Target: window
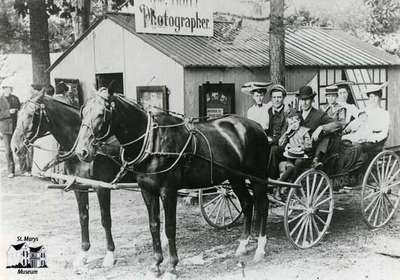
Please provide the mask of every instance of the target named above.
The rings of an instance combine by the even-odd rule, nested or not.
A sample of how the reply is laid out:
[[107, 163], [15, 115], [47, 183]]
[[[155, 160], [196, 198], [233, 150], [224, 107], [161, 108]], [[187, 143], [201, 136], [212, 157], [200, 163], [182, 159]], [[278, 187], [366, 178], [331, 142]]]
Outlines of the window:
[[145, 109], [150, 109], [148, 108], [155, 107], [164, 110], [168, 110], [168, 88], [165, 86], [138, 86], [137, 89], [137, 99], [138, 103], [142, 104]]
[[109, 89], [110, 92], [124, 94], [123, 75], [123, 73], [101, 73], [97, 74], [96, 75], [96, 87], [98, 90], [100, 85], [105, 86]]
[[69, 101], [70, 104], [74, 106], [79, 108], [83, 103], [82, 90], [81, 92], [80, 84], [78, 79], [67, 79], [55, 78], [55, 81], [56, 89], [58, 84], [63, 83], [68, 86], [69, 90], [67, 94], [65, 96]]
[[200, 116], [206, 116], [212, 118], [220, 117], [225, 114], [231, 114], [235, 113], [235, 84], [231, 83], [218, 83], [212, 84], [208, 82], [200, 86], [199, 91], [199, 103], [200, 107], [199, 110]]

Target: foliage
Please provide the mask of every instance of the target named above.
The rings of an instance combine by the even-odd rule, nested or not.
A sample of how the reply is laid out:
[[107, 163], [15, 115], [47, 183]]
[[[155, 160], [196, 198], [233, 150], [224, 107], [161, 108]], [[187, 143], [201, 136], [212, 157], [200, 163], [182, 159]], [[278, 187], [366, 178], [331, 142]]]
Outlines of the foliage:
[[[29, 28], [29, 12], [27, 0], [0, 0], [0, 16], [0, 53], [30, 53]], [[73, 25], [73, 18], [82, 14], [81, 8], [84, 0], [33, 0], [36, 1], [45, 1], [46, 3], [49, 25], [49, 30], [50, 52], [57, 52], [63, 51], [69, 47], [75, 40]], [[127, 5], [133, 5], [133, 0], [91, 0], [91, 14], [90, 18], [92, 23], [98, 16], [101, 16], [105, 12], [104, 5], [108, 5], [108, 10], [112, 11], [116, 11]]]
[[311, 12], [303, 8], [300, 9], [293, 14], [286, 17], [286, 24], [291, 27], [310, 26], [321, 26], [325, 27], [330, 23], [326, 22], [328, 21], [322, 20], [318, 17], [311, 14]]
[[371, 10], [369, 17], [367, 20], [367, 31], [373, 35], [382, 35], [394, 32], [399, 29], [400, 23], [400, 3], [392, 0], [365, 0], [365, 3]]

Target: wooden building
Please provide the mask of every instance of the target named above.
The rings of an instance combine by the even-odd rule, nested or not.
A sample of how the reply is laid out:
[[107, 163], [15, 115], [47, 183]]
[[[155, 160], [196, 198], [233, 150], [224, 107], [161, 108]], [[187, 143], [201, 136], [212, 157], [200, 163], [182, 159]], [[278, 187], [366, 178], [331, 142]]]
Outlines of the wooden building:
[[[251, 98], [241, 93], [239, 88], [247, 81], [269, 81], [269, 46], [267, 30], [244, 21], [231, 22], [221, 21], [214, 21], [214, 37], [202, 37], [136, 33], [133, 14], [110, 13], [95, 22], [77, 41], [54, 62], [49, 69], [53, 81], [65, 80], [80, 87], [81, 103], [88, 98], [99, 80], [114, 81], [114, 90], [134, 99], [193, 117], [206, 114], [215, 116], [224, 113], [235, 113], [244, 116], [252, 102]], [[350, 80], [356, 83], [352, 88], [352, 95], [357, 106], [361, 107], [365, 106], [365, 89], [372, 84], [388, 82], [388, 86], [384, 95], [383, 104], [390, 111], [391, 119], [390, 138], [387, 143], [388, 147], [400, 145], [400, 111], [396, 109], [400, 104], [400, 59], [372, 46], [336, 29], [303, 28], [292, 30], [287, 30], [285, 39], [286, 87], [289, 91], [295, 91], [301, 86], [308, 84], [318, 93], [315, 102], [322, 106], [326, 102], [324, 90], [327, 85], [339, 80]]]

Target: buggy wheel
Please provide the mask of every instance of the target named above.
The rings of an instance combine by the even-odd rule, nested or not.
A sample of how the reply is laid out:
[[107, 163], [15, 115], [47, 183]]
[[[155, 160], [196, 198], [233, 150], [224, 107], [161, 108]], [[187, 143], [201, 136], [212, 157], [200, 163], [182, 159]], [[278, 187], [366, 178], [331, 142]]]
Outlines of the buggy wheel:
[[322, 171], [311, 169], [301, 174], [294, 183], [301, 185], [301, 188], [292, 188], [289, 192], [288, 197], [286, 201], [284, 215], [284, 226], [287, 237], [294, 246], [302, 249], [309, 248], [317, 244], [323, 237], [329, 227], [333, 213], [334, 204], [333, 195], [333, 187], [327, 175]]
[[242, 211], [239, 200], [235, 193], [233, 191], [229, 184], [221, 184], [205, 190], [201, 189], [199, 191], [199, 204], [202, 215], [206, 222], [213, 227], [222, 229], [230, 226], [236, 222], [240, 218]]
[[391, 151], [382, 151], [372, 160], [367, 170], [363, 180], [361, 194], [361, 207], [363, 219], [370, 228], [380, 228], [387, 224], [393, 216], [399, 205], [400, 199], [400, 159], [398, 155]]

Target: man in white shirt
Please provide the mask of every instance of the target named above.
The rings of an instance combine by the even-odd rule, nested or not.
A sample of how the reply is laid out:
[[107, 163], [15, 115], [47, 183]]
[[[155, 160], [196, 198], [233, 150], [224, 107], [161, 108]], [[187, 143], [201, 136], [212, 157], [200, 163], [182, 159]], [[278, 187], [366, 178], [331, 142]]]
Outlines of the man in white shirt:
[[270, 83], [261, 83], [251, 82], [243, 86], [242, 91], [246, 86], [246, 90], [251, 94], [255, 104], [248, 109], [247, 114], [247, 118], [248, 118], [260, 124], [264, 130], [267, 130], [269, 126], [269, 115], [268, 110], [271, 106], [270, 104], [266, 104], [263, 102], [267, 88]]

